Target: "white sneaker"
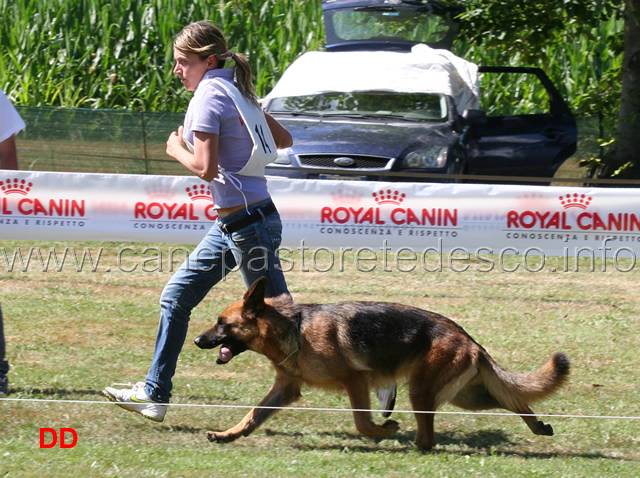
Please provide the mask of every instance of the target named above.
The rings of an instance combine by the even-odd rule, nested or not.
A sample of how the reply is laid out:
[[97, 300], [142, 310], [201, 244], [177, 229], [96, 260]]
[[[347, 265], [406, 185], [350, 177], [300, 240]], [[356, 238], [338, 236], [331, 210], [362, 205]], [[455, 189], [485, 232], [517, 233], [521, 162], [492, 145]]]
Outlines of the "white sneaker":
[[110, 387], [106, 387], [102, 392], [108, 399], [125, 409], [133, 412], [138, 413], [147, 418], [157, 422], [162, 422], [165, 416], [167, 409], [167, 405], [154, 402], [146, 393], [144, 389], [145, 382], [138, 382], [130, 389], [117, 389]]

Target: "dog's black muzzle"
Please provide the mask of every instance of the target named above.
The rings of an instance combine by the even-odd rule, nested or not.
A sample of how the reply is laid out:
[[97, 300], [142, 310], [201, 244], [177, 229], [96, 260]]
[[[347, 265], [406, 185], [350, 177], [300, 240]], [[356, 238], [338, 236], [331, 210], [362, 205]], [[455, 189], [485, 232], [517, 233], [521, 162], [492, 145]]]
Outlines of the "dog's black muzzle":
[[[249, 349], [244, 342], [235, 339], [231, 337], [226, 337], [222, 338], [209, 336], [206, 332], [194, 339], [195, 345], [202, 349], [212, 349], [220, 345], [227, 347], [231, 352], [233, 357], [234, 357]], [[224, 364], [229, 362], [218, 359], [217, 364]]]
[[202, 334], [194, 339], [195, 345], [202, 349], [211, 349], [223, 343], [219, 340], [212, 339], [205, 334]]

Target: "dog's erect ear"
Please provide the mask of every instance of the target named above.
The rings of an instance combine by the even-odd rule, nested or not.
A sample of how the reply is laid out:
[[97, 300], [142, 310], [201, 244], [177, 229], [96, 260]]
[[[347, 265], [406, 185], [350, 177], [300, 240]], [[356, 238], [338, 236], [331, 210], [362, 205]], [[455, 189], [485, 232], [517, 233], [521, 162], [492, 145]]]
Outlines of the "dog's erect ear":
[[255, 316], [259, 315], [264, 309], [264, 301], [266, 286], [266, 279], [262, 277], [254, 282], [249, 288], [243, 297], [244, 303], [243, 311]]
[[264, 302], [265, 293], [266, 287], [266, 280], [264, 277], [260, 277], [254, 281], [254, 282], [245, 293], [243, 298], [245, 301], [251, 298]]

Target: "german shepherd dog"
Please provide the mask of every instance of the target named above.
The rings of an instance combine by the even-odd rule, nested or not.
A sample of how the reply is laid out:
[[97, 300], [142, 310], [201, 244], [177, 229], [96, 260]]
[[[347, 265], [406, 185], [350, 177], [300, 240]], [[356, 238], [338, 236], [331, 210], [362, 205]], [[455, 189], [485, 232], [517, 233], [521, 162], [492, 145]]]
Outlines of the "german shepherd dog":
[[209, 441], [228, 442], [251, 433], [277, 411], [273, 407], [284, 407], [299, 399], [302, 384], [331, 389], [344, 389], [349, 396], [357, 429], [363, 434], [384, 439], [399, 429], [398, 423], [390, 419], [381, 425], [374, 424], [370, 411], [369, 388], [380, 386], [401, 378], [406, 378], [417, 423], [416, 443], [420, 450], [430, 450], [435, 444], [433, 412], [447, 402], [467, 410], [506, 409], [520, 415], [535, 435], [553, 435], [553, 428], [535, 417], [528, 405], [550, 395], [564, 383], [569, 373], [570, 364], [566, 354], [556, 353], [539, 370], [522, 374], [510, 373], [498, 365], [483, 347], [476, 343], [456, 322], [435, 313], [400, 304], [377, 302], [349, 302], [330, 304], [294, 304], [287, 295], [265, 300], [265, 279], [257, 279], [240, 300], [222, 312], [215, 326], [195, 339], [196, 345], [204, 350], [221, 346], [217, 363], [225, 363], [248, 349], [266, 355], [276, 370], [275, 384], [256, 408], [252, 409], [237, 425], [223, 432], [207, 431]]

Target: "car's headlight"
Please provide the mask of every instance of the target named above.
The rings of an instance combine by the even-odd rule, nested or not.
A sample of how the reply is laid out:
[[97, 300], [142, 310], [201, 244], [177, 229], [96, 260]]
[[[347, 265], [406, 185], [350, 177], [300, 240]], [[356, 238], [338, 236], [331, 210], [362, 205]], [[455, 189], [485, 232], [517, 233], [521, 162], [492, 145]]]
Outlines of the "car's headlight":
[[290, 165], [291, 163], [291, 158], [290, 160], [288, 149], [278, 149], [277, 152], [277, 158], [272, 162], [275, 164], [286, 165]]
[[407, 169], [434, 168], [442, 168], [446, 166], [447, 158], [447, 147], [436, 146], [409, 152], [402, 161], [401, 167]]

